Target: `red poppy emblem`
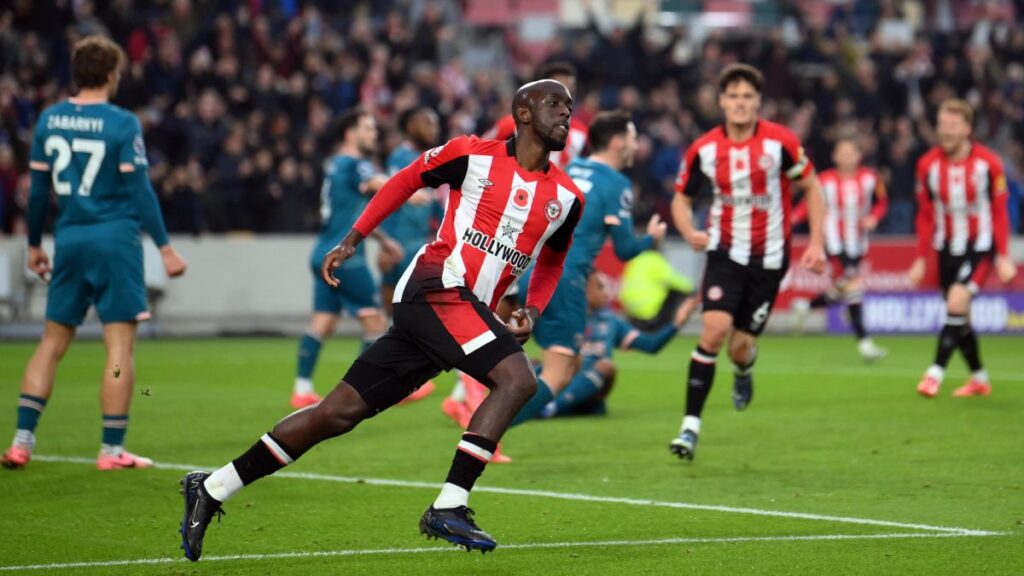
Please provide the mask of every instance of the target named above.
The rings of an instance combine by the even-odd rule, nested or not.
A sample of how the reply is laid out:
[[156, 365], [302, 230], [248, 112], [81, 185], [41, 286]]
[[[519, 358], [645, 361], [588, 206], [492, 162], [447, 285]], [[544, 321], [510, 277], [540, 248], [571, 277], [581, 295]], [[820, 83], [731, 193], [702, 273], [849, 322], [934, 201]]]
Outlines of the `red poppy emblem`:
[[525, 209], [528, 207], [530, 199], [530, 195], [528, 190], [524, 188], [518, 188], [513, 191], [513, 204], [516, 208]]

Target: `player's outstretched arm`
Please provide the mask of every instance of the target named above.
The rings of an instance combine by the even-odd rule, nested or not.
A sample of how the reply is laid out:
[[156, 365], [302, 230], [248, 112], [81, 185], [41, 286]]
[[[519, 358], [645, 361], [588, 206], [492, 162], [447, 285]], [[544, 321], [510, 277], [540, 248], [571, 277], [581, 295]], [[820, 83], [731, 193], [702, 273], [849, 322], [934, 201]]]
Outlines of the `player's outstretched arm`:
[[622, 261], [628, 261], [652, 247], [660, 244], [664, 237], [668, 226], [660, 220], [660, 216], [654, 214], [647, 224], [647, 234], [642, 236], [634, 236], [632, 217], [610, 219], [606, 217], [606, 223], [610, 225], [610, 235], [616, 257]]
[[650, 332], [642, 332], [636, 329], [631, 329], [620, 345], [624, 349], [636, 350], [651, 354], [655, 354], [661, 351], [672, 339], [689, 319], [696, 310], [699, 304], [699, 299], [695, 296], [691, 296], [682, 302], [677, 309], [673, 322], [656, 331]]

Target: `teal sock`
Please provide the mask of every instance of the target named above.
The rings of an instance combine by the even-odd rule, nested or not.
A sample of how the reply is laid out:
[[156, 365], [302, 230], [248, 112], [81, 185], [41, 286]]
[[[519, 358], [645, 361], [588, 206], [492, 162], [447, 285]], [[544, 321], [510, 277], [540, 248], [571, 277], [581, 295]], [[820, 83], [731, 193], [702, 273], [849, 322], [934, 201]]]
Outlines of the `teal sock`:
[[553, 396], [550, 388], [542, 379], [538, 378], [537, 385], [537, 391], [529, 401], [523, 407], [512, 421], [509, 427], [516, 426], [537, 417], [548, 403], [552, 400]]
[[298, 362], [297, 377], [307, 379], [311, 378], [316, 365], [322, 344], [321, 340], [306, 332], [300, 341], [298, 357]]
[[17, 410], [17, 430], [32, 432], [36, 429], [41, 414], [48, 400], [46, 399], [26, 394], [21, 394], [19, 398]]
[[124, 439], [127, 431], [128, 421], [128, 414], [114, 415], [103, 414], [102, 444], [112, 446], [120, 446], [124, 444]]
[[569, 384], [554, 401], [556, 408], [555, 414], [566, 414], [573, 408], [589, 400], [602, 389], [605, 383], [602, 375], [593, 370], [587, 370], [576, 374]]

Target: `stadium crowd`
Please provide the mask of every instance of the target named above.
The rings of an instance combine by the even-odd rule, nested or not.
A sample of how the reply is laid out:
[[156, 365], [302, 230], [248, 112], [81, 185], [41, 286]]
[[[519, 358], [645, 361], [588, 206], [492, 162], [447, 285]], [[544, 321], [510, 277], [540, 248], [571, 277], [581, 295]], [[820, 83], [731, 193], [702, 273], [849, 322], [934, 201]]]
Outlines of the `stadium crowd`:
[[0, 235], [23, 234], [28, 190], [27, 163], [33, 125], [42, 108], [70, 94], [69, 47], [85, 34], [106, 33], [123, 46], [129, 59], [115, 102], [136, 112], [143, 122], [154, 179], [169, 230], [176, 233], [309, 232], [318, 228], [322, 163], [336, 139], [331, 129], [333, 116], [357, 104], [371, 110], [381, 124], [380, 159], [401, 140], [394, 126], [401, 112], [420, 102], [435, 108], [442, 119], [442, 137], [484, 132], [511, 107], [507, 95], [546, 61], [568, 61], [577, 68], [576, 116], [585, 122], [601, 109], [620, 108], [632, 113], [642, 136], [633, 178], [638, 188], [637, 222], [657, 211], [666, 219], [676, 173], [686, 144], [719, 121], [714, 79], [726, 64], [742, 60], [760, 67], [766, 77], [764, 115], [793, 127], [819, 169], [830, 165], [831, 143], [838, 133], [858, 133], [868, 163], [878, 167], [887, 181], [891, 208], [879, 231], [905, 235], [913, 230], [915, 160], [933, 141], [932, 123], [938, 103], [952, 95], [967, 98], [978, 110], [975, 134], [1003, 156], [1011, 185], [1011, 226], [1022, 231], [1020, 183], [1024, 180], [1024, 27], [1017, 26], [1022, 2], [941, 0], [898, 1], [784, 2], [775, 8], [776, 25], [695, 33], [690, 26], [656, 27], [644, 19], [604, 27], [591, 14], [586, 27], [560, 30], [544, 55], [524, 48], [515, 34], [466, 26], [461, 14], [469, 3], [452, 0], [399, 0], [364, 2], [281, 0], [15, 0], [0, 9]]

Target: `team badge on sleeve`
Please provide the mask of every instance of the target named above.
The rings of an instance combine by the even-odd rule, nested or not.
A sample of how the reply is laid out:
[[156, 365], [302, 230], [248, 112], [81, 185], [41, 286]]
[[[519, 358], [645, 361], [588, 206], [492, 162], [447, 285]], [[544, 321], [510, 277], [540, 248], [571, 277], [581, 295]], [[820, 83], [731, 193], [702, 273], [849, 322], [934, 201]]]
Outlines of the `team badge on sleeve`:
[[808, 165], [809, 164], [809, 160], [802, 145], [797, 152], [797, 156], [794, 160], [794, 164], [793, 165], [786, 174], [787, 178], [794, 179], [799, 178]]
[[429, 165], [431, 161], [438, 156], [442, 152], [446, 145], [445, 143], [441, 145], [433, 148], [428, 151], [424, 155], [424, 165]]
[[133, 140], [132, 146], [135, 156], [134, 161], [136, 165], [143, 166], [147, 166], [148, 164], [146, 150], [143, 138], [141, 134], [136, 134]]

